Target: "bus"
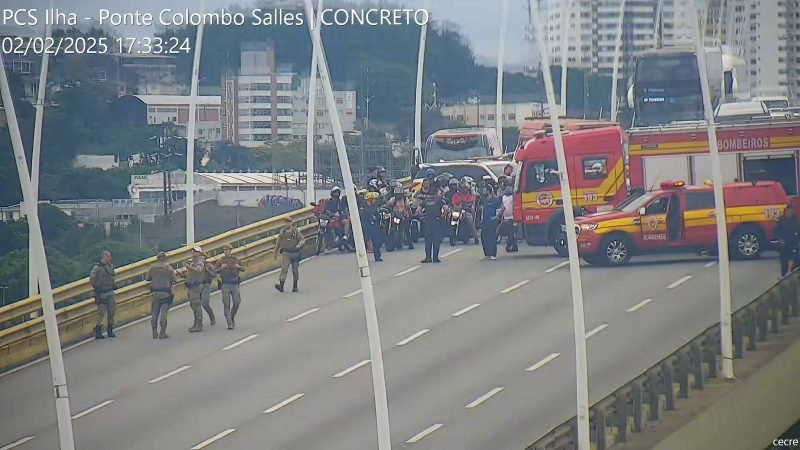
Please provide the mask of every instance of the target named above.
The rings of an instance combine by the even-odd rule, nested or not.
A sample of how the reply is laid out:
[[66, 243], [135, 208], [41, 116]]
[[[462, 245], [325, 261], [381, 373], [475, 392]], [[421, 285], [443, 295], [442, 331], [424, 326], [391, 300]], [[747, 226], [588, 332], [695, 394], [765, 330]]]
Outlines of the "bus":
[[421, 153], [416, 156], [416, 164], [466, 160], [494, 156], [502, 156], [503, 150], [497, 133], [494, 128], [459, 128], [439, 130], [433, 133], [428, 138]]

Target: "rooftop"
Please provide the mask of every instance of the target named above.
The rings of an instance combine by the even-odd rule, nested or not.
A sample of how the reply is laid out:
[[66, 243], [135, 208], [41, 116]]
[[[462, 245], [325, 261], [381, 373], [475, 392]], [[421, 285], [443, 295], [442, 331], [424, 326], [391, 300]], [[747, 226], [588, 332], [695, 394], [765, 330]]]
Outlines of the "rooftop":
[[[148, 105], [188, 105], [190, 96], [174, 95], [134, 95], [132, 96], [138, 98], [144, 103]], [[198, 105], [221, 105], [221, 96], [198, 96], [197, 101]]]

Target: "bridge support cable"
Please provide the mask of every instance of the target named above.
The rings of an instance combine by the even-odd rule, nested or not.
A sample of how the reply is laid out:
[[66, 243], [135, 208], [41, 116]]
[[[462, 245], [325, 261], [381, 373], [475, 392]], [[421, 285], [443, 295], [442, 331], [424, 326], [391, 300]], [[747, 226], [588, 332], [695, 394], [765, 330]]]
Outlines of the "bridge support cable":
[[706, 53], [703, 41], [704, 32], [698, 27], [697, 13], [698, 9], [695, 2], [690, 7], [690, 16], [695, 42], [697, 59], [700, 77], [711, 165], [716, 217], [716, 226], [719, 261], [720, 303], [720, 335], [722, 355], [722, 376], [730, 380], [734, 378], [733, 365], [733, 355], [731, 309], [730, 266], [726, 214], [724, 200], [722, 179], [717, 136], [709, 88]]
[[[194, 53], [191, 83], [189, 103], [189, 113], [187, 131], [186, 198], [186, 244], [191, 245], [195, 243], [195, 227], [194, 178], [194, 164], [196, 129], [197, 99], [198, 93], [199, 74], [204, 28], [204, 24], [201, 20], [197, 27], [195, 48]], [[205, 0], [201, 0], [200, 5], [200, 10], [201, 16], [205, 11]]]
[[[35, 119], [32, 154], [31, 181], [33, 192], [34, 203], [30, 204], [28, 208], [38, 208], [39, 190], [39, 175], [41, 148], [41, 138], [47, 83], [50, 54], [49, 52], [43, 52], [38, 88], [37, 99], [35, 107]], [[28, 297], [39, 294], [38, 285], [38, 280], [36, 270], [37, 265], [33, 253], [29, 251], [29, 276], [28, 278], [29, 284]], [[45, 23], [45, 42], [52, 38], [52, 23]], [[33, 247], [33, 237], [29, 232], [29, 249]], [[50, 10], [53, 11], [53, 0], [50, 0]]]
[[664, 0], [658, 0], [656, 12], [654, 28], [653, 45], [653, 49], [657, 49], [659, 46], [659, 39], [661, 32], [662, 21], [663, 11], [663, 6]]
[[314, 181], [314, 150], [316, 142], [316, 99], [318, 71], [319, 47], [319, 41], [321, 38], [321, 12], [323, 8], [324, 0], [317, 0], [317, 16], [314, 16], [314, 12], [313, 7], [308, 10], [309, 17], [308, 20], [315, 25], [312, 31], [312, 50], [311, 69], [308, 88], [309, 92], [307, 116], [306, 156], [307, 160], [306, 165], [306, 204], [310, 206], [310, 203], [316, 201], [316, 193]]
[[[418, 57], [418, 61], [416, 83], [415, 110], [414, 155], [415, 160], [414, 163], [418, 163], [422, 162], [422, 119], [423, 97], [424, 66], [425, 58], [427, 35], [429, 23], [427, 23], [421, 26]], [[431, 0], [426, 0], [424, 6], [426, 11], [430, 11], [430, 4]]]
[[626, 0], [620, 0], [619, 19], [616, 34], [615, 49], [612, 78], [611, 105], [611, 113], [610, 122], [617, 122], [618, 105], [618, 87], [619, 67], [623, 49], [623, 32], [625, 12]]
[[[60, 447], [61, 450], [74, 450], [74, 440], [66, 377], [50, 278], [38, 214], [38, 208], [29, 208], [28, 220], [29, 230], [33, 243], [29, 253], [35, 254], [35, 271], [41, 281], [41, 297], [51, 369], [56, 408]], [[2, 52], [0, 52], [0, 92], [5, 110], [24, 202], [29, 205], [36, 205], [34, 194], [12, 96], [4, 64]]]
[[559, 114], [566, 117], [567, 111], [567, 86], [568, 64], [568, 57], [569, 35], [571, 8], [571, 0], [566, 0], [562, 6], [560, 11], [561, 17], [561, 22], [560, 26], [561, 34], [561, 74], [560, 97], [560, 107]]
[[[577, 419], [577, 437], [578, 441], [576, 447], [580, 450], [590, 450], [589, 402], [588, 389], [588, 376], [585, 321], [581, 277], [575, 230], [574, 213], [564, 150], [551, 72], [546, 64], [542, 70], [555, 140], [561, 191], [565, 213], [569, 258], [570, 276], [573, 310], [573, 317], [576, 363]], [[549, 61], [547, 43], [544, 38], [543, 24], [540, 19], [538, 10], [535, 6], [533, 0], [529, 0], [541, 61]]]
[[[355, 239], [357, 259], [366, 319], [376, 412], [378, 450], [390, 450], [391, 446], [387, 395], [379, 327], [372, 280], [368, 262], [365, 240], [358, 207], [353, 207], [350, 212], [352, 216], [352, 225]], [[320, 37], [313, 42], [317, 44], [319, 73], [323, 88], [327, 107], [331, 120], [337, 152], [344, 183], [345, 192], [350, 205], [358, 205], [354, 184], [345, 145], [343, 132], [337, 108], [323, 43]], [[310, 18], [311, 0], [306, 0], [305, 5]], [[312, 23], [309, 19], [309, 32], [314, 34]]]
[[505, 153], [503, 146], [503, 95], [504, 69], [505, 49], [507, 29], [508, 0], [501, 0], [501, 20], [498, 55], [497, 72], [496, 105], [496, 112], [495, 116], [496, 122], [496, 129], [500, 145], [503, 153]]

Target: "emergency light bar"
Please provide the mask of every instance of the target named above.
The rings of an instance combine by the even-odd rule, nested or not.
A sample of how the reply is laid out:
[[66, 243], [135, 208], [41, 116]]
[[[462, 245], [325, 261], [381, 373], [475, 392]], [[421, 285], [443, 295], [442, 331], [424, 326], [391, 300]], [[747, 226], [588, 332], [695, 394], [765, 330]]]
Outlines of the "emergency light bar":
[[665, 181], [660, 184], [661, 189], [679, 188], [685, 186], [685, 182], [681, 181], [671, 182], [673, 181]]

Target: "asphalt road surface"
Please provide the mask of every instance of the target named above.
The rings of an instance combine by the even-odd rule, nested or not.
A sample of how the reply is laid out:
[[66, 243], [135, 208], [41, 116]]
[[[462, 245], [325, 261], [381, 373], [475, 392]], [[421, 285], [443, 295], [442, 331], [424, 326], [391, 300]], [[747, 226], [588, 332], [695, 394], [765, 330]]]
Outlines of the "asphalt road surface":
[[[268, 274], [245, 284], [236, 330], [226, 331], [218, 293], [211, 297], [220, 323], [199, 334], [187, 333], [191, 320], [189, 308], [174, 309], [169, 316], [169, 340], [151, 340], [149, 320], [120, 329], [117, 338], [88, 342], [65, 352], [65, 358], [77, 448], [84, 450], [194, 449], [357, 450], [376, 449], [375, 415], [365, 322], [354, 255], [334, 255], [308, 260], [301, 267], [301, 293], [279, 295], [272, 287], [278, 275]], [[501, 250], [498, 261], [482, 261], [479, 246], [443, 247], [444, 263], [420, 266], [421, 250], [386, 253], [384, 263], [372, 263], [387, 381], [393, 448], [476, 450], [520, 450], [575, 414], [573, 329], [568, 264], [545, 249], [524, 248], [512, 257]], [[718, 267], [713, 260], [681, 255], [636, 259], [626, 268], [582, 267], [592, 402], [602, 398], [719, 320]], [[55, 449], [58, 443], [49, 367], [45, 360], [0, 377], [0, 450]], [[731, 263], [734, 309], [743, 306], [777, 280], [777, 262], [770, 253], [759, 261]]]

